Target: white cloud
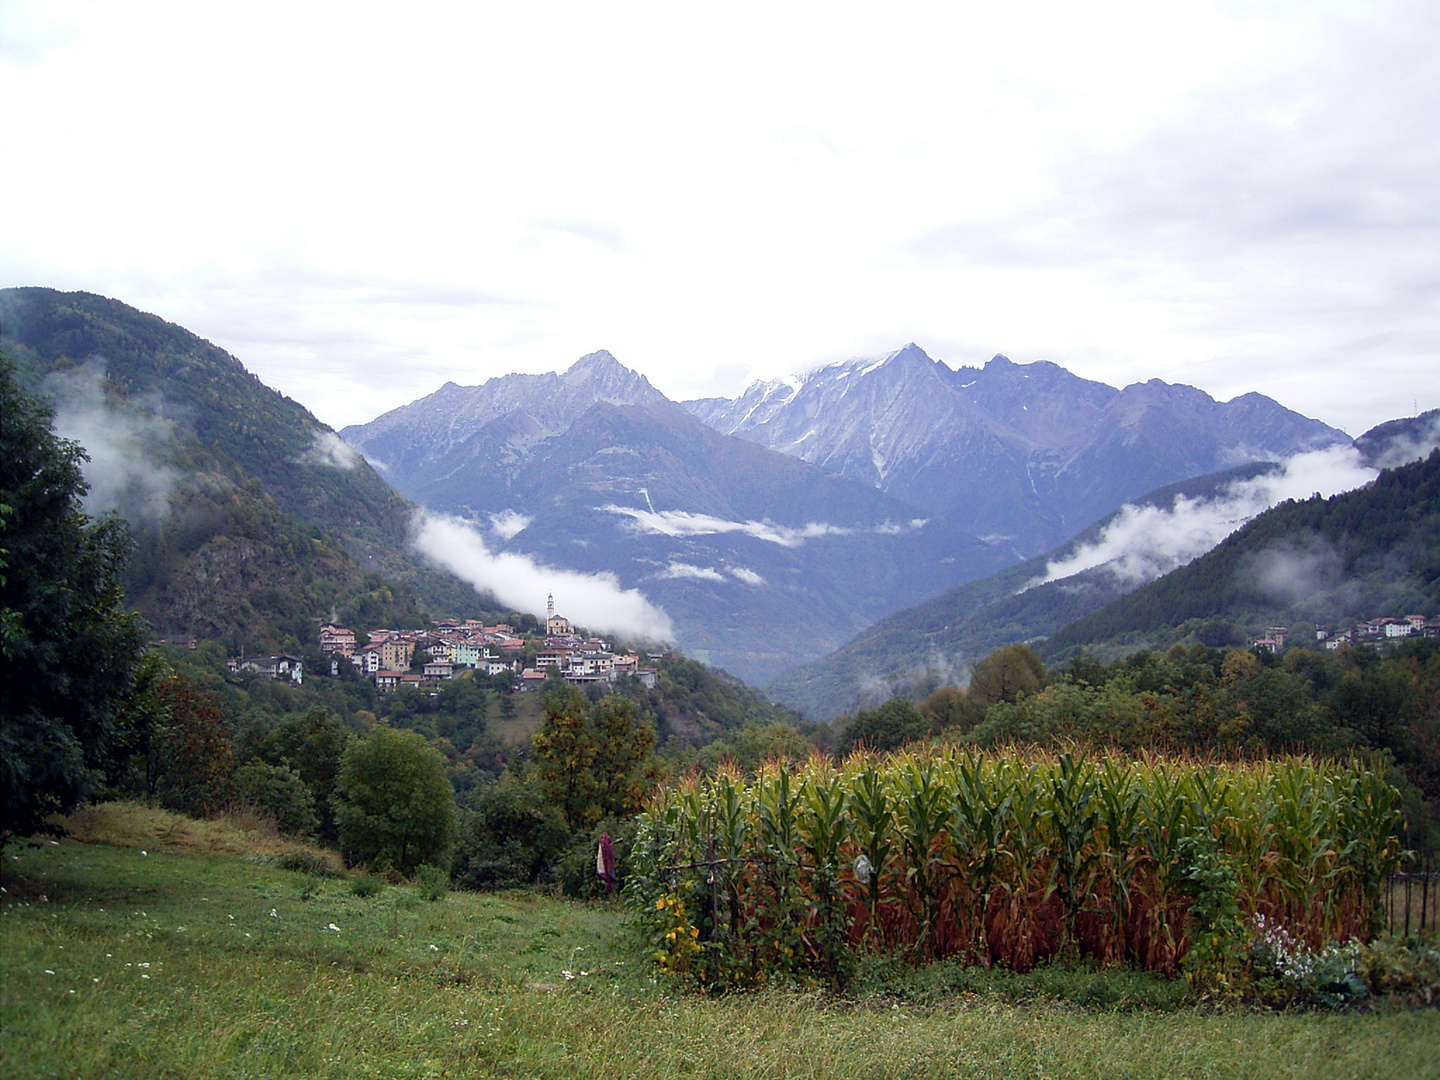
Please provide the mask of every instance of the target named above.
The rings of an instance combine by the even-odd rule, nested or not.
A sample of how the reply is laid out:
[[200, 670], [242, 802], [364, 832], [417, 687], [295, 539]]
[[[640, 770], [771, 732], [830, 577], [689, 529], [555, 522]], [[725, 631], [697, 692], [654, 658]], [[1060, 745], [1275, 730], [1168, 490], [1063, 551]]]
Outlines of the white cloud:
[[[1151, 4], [893, 5], [878, 13], [810, 4], [701, 7], [427, 4], [406, 8], [258, 0], [243, 7], [165, 0], [129, 4], [8, 0], [0, 6], [0, 100], [10, 103], [0, 153], [0, 205], [24, 208], [7, 219], [0, 281], [102, 291], [195, 329], [336, 426], [367, 420], [451, 380], [469, 384], [512, 371], [548, 371], [604, 345], [672, 397], [739, 391], [749, 377], [886, 352], [911, 339], [952, 364], [1045, 357], [1112, 385], [1153, 377], [1194, 383], [1221, 398], [1254, 389], [1352, 431], [1440, 403], [1433, 255], [1439, 230], [1440, 13], [1424, 2]], [[150, 166], [184, 132], [187, 168]]]
[[1411, 436], [1397, 436], [1391, 439], [1377, 460], [1379, 467], [1385, 468], [1394, 467], [1426, 456], [1440, 444], [1440, 413], [1437, 413], [1422, 427]]
[[361, 455], [333, 431], [317, 430], [312, 437], [312, 445], [296, 459], [303, 464], [334, 468], [345, 471], [355, 468], [362, 459]]
[[1327, 497], [1368, 483], [1379, 473], [1361, 462], [1359, 453], [1353, 447], [1337, 447], [1294, 456], [1283, 463], [1273, 472], [1230, 484], [1214, 498], [1177, 497], [1169, 507], [1125, 505], [1095, 541], [1048, 565], [1046, 574], [1027, 584], [1027, 588], [1061, 579], [1102, 566], [1123, 584], [1134, 586], [1150, 581], [1200, 556], [1259, 514], [1286, 499], [1305, 499], [1316, 493]]
[[674, 629], [667, 614], [636, 589], [624, 589], [612, 573], [590, 574], [549, 568], [520, 553], [492, 553], [474, 526], [454, 518], [419, 511], [414, 520], [413, 544], [422, 554], [481, 591], [490, 591], [502, 602], [521, 611], [543, 612], [543, 598], [554, 593], [558, 606], [573, 623], [593, 629], [662, 641], [674, 640]]
[[700, 567], [673, 560], [658, 576], [667, 579], [689, 579], [722, 582], [726, 580], [725, 575], [719, 571], [708, 567]]
[[530, 525], [533, 518], [513, 510], [507, 510], [497, 514], [492, 514], [489, 518], [493, 532], [501, 539], [507, 541], [512, 539]]
[[859, 529], [814, 521], [798, 527], [780, 525], [769, 521], [734, 521], [709, 515], [674, 510], [656, 511], [610, 504], [596, 509], [628, 518], [637, 532], [678, 538], [696, 536], [738, 533], [786, 548], [798, 548], [810, 540], [833, 536], [847, 536], [859, 534], [894, 535], [906, 530], [922, 528], [926, 519], [914, 519], [904, 524], [885, 522], [878, 525]]
[[759, 574], [745, 567], [727, 567], [723, 572], [713, 567], [701, 567], [675, 560], [670, 562], [656, 577], [667, 579], [686, 579], [722, 582], [732, 579], [751, 586], [759, 586], [765, 584], [765, 579]]
[[173, 431], [170, 421], [152, 413], [114, 408], [107, 402], [104, 391], [105, 371], [104, 363], [89, 363], [71, 372], [51, 376], [45, 385], [55, 402], [54, 430], [61, 436], [78, 442], [89, 456], [82, 469], [90, 489], [82, 501], [86, 511], [93, 514], [113, 510], [133, 521], [157, 521], [168, 515], [170, 496], [180, 482], [180, 474], [161, 459], [170, 447]]

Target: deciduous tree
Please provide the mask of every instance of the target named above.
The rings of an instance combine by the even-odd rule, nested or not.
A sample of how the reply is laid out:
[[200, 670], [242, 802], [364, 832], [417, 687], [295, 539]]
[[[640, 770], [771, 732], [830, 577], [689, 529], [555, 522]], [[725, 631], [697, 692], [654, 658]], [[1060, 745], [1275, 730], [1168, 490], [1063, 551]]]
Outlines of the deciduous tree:
[[425, 863], [448, 867], [456, 830], [456, 803], [441, 755], [417, 733], [381, 727], [349, 744], [342, 755], [337, 785], [337, 812], [341, 849], [347, 860], [379, 867], [387, 865], [408, 875]]
[[633, 700], [612, 694], [592, 704], [575, 688], [563, 685], [547, 691], [542, 726], [533, 739], [535, 775], [548, 800], [560, 808], [570, 828], [585, 831], [604, 819], [632, 815], [642, 806], [647, 765], [651, 762], [656, 737], [653, 724], [643, 718]]

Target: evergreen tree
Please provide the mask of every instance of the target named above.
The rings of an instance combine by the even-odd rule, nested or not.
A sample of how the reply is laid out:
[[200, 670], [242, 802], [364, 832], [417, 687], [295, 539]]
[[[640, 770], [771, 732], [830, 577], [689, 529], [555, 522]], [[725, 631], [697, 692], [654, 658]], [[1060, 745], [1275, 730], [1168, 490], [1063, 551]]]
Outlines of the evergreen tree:
[[130, 545], [124, 522], [112, 516], [93, 521], [80, 506], [87, 487], [80, 464], [87, 458], [80, 445], [54, 435], [50, 410], [17, 386], [9, 362], [0, 357], [0, 663], [0, 841], [37, 830], [49, 814], [68, 812], [101, 784], [124, 740], [127, 711], [145, 633], [138, 617], [121, 610], [121, 576]]

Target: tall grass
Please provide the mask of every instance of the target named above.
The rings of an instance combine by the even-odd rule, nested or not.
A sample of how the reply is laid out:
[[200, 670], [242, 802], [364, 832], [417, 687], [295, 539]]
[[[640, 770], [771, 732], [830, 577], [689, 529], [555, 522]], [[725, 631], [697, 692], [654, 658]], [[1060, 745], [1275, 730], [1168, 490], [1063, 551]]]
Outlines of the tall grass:
[[834, 983], [860, 953], [902, 951], [922, 961], [945, 957], [1027, 971], [1042, 960], [1063, 956], [1174, 974], [1202, 931], [1213, 952], [1242, 915], [1264, 915], [1312, 946], [1377, 930], [1382, 885], [1400, 858], [1398, 794], [1364, 763], [1332, 764], [1297, 758], [1240, 763], [1008, 751], [990, 754], [952, 748], [929, 748], [881, 758], [860, 752], [837, 766], [819, 756], [797, 769], [773, 763], [747, 785], [730, 769], [708, 779], [693, 777], [659, 796], [641, 820], [630, 892], [639, 910], [648, 911], [667, 896], [680, 898], [702, 950], [693, 963], [697, 976], [713, 985], [761, 983], [783, 973], [806, 972]]

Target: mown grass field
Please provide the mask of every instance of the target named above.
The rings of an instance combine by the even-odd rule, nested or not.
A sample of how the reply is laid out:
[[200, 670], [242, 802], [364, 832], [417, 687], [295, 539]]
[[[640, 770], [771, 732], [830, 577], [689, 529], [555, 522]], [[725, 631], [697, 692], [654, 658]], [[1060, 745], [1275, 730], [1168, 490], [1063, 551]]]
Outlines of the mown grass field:
[[711, 999], [679, 993], [645, 966], [618, 910], [520, 894], [451, 894], [429, 902], [408, 886], [390, 886], [369, 897], [354, 894], [351, 881], [276, 869], [265, 846], [137, 812], [129, 827], [91, 831], [114, 842], [16, 843], [5, 849], [0, 908], [0, 1077], [855, 1077], [1440, 1077], [1440, 1013], [1381, 1006], [1363, 1014], [1271, 1013], [1178, 1005], [1180, 986], [1153, 978], [1039, 970], [1023, 977], [937, 965], [922, 972], [872, 969], [849, 1000], [784, 990]]

